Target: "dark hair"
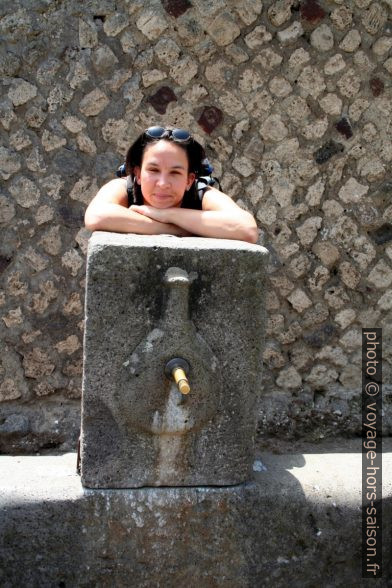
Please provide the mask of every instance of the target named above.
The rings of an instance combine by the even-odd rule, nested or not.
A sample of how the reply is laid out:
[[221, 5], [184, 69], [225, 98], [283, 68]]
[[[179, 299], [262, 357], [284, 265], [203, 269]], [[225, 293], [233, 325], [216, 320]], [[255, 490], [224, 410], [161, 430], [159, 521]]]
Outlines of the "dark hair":
[[[194, 173], [197, 179], [203, 172], [203, 161], [206, 157], [205, 151], [201, 144], [191, 137], [187, 141], [181, 142], [175, 140], [171, 135], [163, 137], [157, 138], [152, 137], [143, 132], [130, 147], [127, 152], [125, 165], [126, 169], [126, 174], [131, 178], [133, 189], [133, 199], [135, 204], [139, 205], [143, 204], [143, 198], [140, 185], [135, 181], [134, 168], [137, 166], [141, 167], [144, 153], [146, 146], [152, 143], [156, 143], [161, 140], [170, 141], [174, 143], [184, 150], [187, 156], [189, 168], [189, 173]], [[185, 191], [181, 206], [185, 208], [199, 208], [200, 201], [195, 180], [189, 190]]]

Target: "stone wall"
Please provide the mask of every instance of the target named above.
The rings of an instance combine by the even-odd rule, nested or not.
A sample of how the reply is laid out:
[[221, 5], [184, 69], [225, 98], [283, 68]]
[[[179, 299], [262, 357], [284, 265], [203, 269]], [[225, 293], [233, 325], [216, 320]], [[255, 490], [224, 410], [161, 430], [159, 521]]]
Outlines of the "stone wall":
[[[357, 434], [360, 430], [360, 391], [361, 327], [384, 326], [384, 381], [391, 382], [392, 184], [390, 168], [392, 157], [392, 64], [391, 1], [235, 0], [89, 0], [84, 2], [53, 0], [3, 0], [0, 9], [3, 43], [0, 60], [3, 79], [0, 107], [1, 135], [0, 160], [3, 188], [0, 198], [1, 243], [0, 248], [1, 293], [0, 434], [2, 451], [70, 450], [78, 436], [82, 359], [84, 267], [88, 233], [83, 227], [83, 211], [99, 186], [112, 177], [132, 139], [153, 122], [189, 128], [205, 147], [226, 192], [255, 214], [260, 228], [260, 243], [271, 249], [268, 335], [264, 357], [264, 392], [260, 415], [260, 433], [310, 439], [339, 434]], [[390, 389], [385, 385], [385, 432], [391, 432]]]

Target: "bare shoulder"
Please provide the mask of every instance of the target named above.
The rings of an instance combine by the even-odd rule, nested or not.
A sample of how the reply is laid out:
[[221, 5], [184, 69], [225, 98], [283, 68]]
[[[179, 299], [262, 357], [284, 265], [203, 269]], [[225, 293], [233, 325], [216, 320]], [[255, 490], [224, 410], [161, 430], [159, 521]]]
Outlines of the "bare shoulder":
[[102, 186], [93, 200], [93, 201], [98, 202], [106, 202], [120, 204], [124, 206], [128, 206], [127, 188], [127, 184], [126, 179], [122, 178], [117, 178], [112, 180], [111, 180], [103, 186]]
[[202, 210], [238, 210], [239, 208], [237, 204], [228, 195], [215, 188], [211, 187], [206, 190], [202, 202]]

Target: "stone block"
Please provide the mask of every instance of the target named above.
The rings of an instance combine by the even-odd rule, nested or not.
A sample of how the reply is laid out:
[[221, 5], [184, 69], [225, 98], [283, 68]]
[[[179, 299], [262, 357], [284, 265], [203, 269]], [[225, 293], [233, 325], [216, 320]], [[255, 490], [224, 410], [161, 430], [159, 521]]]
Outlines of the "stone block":
[[[123, 235], [98, 232], [91, 237], [88, 255], [81, 450], [82, 483], [87, 487], [116, 488], [152, 486], [227, 485], [241, 483], [249, 478], [252, 459], [258, 400], [261, 383], [262, 348], [264, 325], [264, 270], [267, 254], [264, 248], [238, 241], [164, 236]], [[184, 358], [190, 364], [189, 379], [191, 390], [188, 395], [181, 395], [175, 384], [165, 376], [165, 365], [174, 357]]]

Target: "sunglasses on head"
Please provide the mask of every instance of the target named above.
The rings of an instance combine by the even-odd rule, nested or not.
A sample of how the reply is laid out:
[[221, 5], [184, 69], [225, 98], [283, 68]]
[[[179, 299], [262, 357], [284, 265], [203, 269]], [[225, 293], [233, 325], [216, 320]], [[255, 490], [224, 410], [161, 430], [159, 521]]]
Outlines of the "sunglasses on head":
[[158, 126], [154, 126], [149, 128], [145, 131], [145, 135], [151, 138], [155, 139], [159, 139], [170, 138], [174, 141], [180, 143], [189, 141], [191, 139], [191, 135], [187, 130], [175, 128], [176, 129], [166, 129], [162, 127]]

